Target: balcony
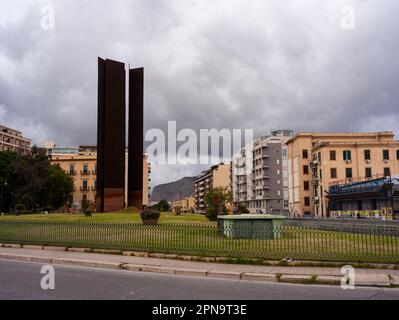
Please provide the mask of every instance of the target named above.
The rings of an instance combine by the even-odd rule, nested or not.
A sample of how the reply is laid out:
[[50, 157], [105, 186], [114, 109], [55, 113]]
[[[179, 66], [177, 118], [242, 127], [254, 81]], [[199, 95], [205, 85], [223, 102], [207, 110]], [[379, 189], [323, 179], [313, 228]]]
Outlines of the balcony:
[[76, 171], [69, 170], [68, 172], [67, 170], [67, 174], [71, 176], [72, 176], [76, 175]]
[[90, 189], [87, 185], [87, 187], [81, 186], [80, 189], [80, 191], [90, 191]]
[[92, 174], [95, 175], [97, 174], [97, 170], [92, 170]]
[[90, 175], [90, 170], [82, 170], [80, 171], [81, 175]]

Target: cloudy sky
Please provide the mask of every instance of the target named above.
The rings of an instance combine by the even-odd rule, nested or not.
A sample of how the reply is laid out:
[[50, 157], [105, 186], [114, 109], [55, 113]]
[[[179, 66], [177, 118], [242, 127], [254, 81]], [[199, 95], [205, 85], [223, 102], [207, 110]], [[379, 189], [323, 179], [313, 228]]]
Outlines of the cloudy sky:
[[[239, 128], [253, 128], [256, 136], [276, 128], [291, 128], [297, 131], [355, 131], [392, 130], [399, 135], [399, 61], [397, 57], [399, 46], [399, 2], [395, 0], [302, 0], [272, 1], [242, 0], [203, 1], [121, 0], [106, 1], [92, 0], [14, 0], [0, 3], [0, 123], [19, 129], [36, 144], [42, 144], [46, 140], [53, 140], [60, 146], [72, 146], [96, 143], [97, 75], [97, 56], [106, 57], [145, 67], [145, 128], [167, 128], [167, 120], [176, 120], [178, 128], [206, 129]], [[155, 166], [152, 176], [153, 184], [170, 181], [183, 176], [197, 174], [204, 167], [185, 165]], [[49, 5], [54, 7], [55, 21], [54, 29], [43, 28], [45, 13], [42, 8]], [[354, 20], [348, 19], [348, 9], [354, 9]]]

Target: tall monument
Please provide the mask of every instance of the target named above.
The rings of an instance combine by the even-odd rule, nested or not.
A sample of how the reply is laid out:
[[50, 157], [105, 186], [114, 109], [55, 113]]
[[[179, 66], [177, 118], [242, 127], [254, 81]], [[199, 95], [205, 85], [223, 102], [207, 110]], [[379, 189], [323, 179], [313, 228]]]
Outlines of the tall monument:
[[144, 76], [144, 68], [138, 68], [129, 70], [129, 132], [128, 137], [129, 141], [128, 162], [128, 206], [131, 207], [141, 208], [143, 200], [143, 142], [144, 138], [143, 133], [143, 98]]
[[143, 68], [129, 70], [129, 110], [128, 157], [128, 190], [125, 190], [126, 134], [126, 72], [124, 63], [106, 59], [98, 58], [98, 113], [97, 136], [97, 187], [96, 204], [97, 212], [111, 212], [126, 208], [125, 195], [126, 191], [128, 196], [128, 205], [138, 208], [142, 208], [143, 166], [143, 76], [144, 72]]

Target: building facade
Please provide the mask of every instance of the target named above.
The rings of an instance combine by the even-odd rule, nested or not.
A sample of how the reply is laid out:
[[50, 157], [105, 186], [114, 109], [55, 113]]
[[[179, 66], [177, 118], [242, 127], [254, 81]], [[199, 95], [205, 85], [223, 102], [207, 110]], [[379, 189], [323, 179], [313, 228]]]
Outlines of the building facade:
[[327, 196], [330, 185], [360, 181], [399, 174], [399, 142], [394, 140], [394, 134], [390, 132], [377, 132], [375, 133], [299, 133], [287, 142], [289, 153], [289, 200], [290, 214], [295, 217], [309, 216], [322, 218], [331, 216]]
[[174, 201], [172, 201], [172, 206], [171, 204], [172, 210], [172, 211], [176, 213], [179, 209], [181, 213], [194, 213], [195, 211], [195, 198], [193, 195], [192, 197], [188, 197], [180, 200]]
[[233, 202], [235, 206], [244, 205], [251, 213], [288, 214], [288, 154], [285, 142], [293, 136], [293, 131], [289, 130], [277, 130], [257, 139], [252, 143], [247, 145], [238, 153], [233, 156], [231, 177], [232, 183], [232, 188]]
[[206, 208], [205, 199], [205, 195], [213, 188], [221, 187], [231, 189], [231, 181], [230, 177], [231, 173], [231, 163], [221, 163], [221, 164], [214, 166], [210, 169], [204, 172], [194, 181], [195, 203], [195, 212], [201, 214], [205, 213]]
[[[69, 175], [74, 179], [74, 185], [73, 194], [71, 194], [69, 202], [75, 209], [80, 209], [82, 200], [86, 200], [94, 204], [96, 201], [97, 165], [97, 151], [95, 146], [81, 146], [78, 148], [60, 148], [56, 147], [50, 143], [47, 143], [43, 146], [47, 149], [47, 153], [53, 164], [58, 165]], [[148, 161], [148, 155], [144, 153], [143, 158], [143, 204], [147, 207], [149, 200], [149, 181], [150, 165]], [[125, 203], [127, 203], [127, 189], [125, 186]], [[127, 171], [126, 169], [125, 175], [127, 175]], [[124, 182], [128, 182], [126, 178]]]
[[17, 130], [0, 125], [0, 151], [11, 151], [16, 152], [22, 154], [26, 154], [30, 152], [30, 148], [31, 140], [27, 138], [23, 137], [21, 132]]
[[399, 176], [386, 177], [371, 179], [365, 179], [362, 181], [351, 182], [342, 184], [335, 184], [330, 186], [327, 197], [329, 201], [329, 210], [330, 217], [336, 218], [359, 219], [388, 220], [399, 220]]

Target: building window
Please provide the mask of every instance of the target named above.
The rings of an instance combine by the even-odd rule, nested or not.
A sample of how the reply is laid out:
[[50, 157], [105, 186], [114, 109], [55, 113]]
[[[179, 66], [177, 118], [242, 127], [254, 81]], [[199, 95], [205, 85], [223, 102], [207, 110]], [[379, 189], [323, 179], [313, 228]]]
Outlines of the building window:
[[319, 177], [321, 181], [323, 178], [323, 173], [321, 168], [319, 171]]
[[364, 159], [367, 160], [371, 160], [371, 151], [369, 150], [364, 150]]
[[83, 202], [84, 201], [87, 201], [87, 196], [85, 193], [82, 197]]
[[86, 190], [88, 189], [88, 182], [89, 181], [85, 180], [83, 182], [83, 189]]
[[351, 151], [349, 150], [344, 150], [343, 153], [343, 160], [346, 161], [350, 161], [352, 160], [351, 155]]
[[310, 198], [309, 197], [305, 197], [304, 200], [304, 205], [307, 207], [311, 206], [310, 205]]
[[389, 167], [385, 168], [384, 169], [384, 176], [387, 177], [391, 176], [391, 171]]
[[399, 160], [399, 150], [396, 151], [397, 160]]
[[335, 161], [336, 159], [336, 151], [335, 150], [331, 150], [330, 153], [330, 159], [331, 161]]
[[335, 168], [331, 168], [330, 171], [330, 175], [331, 179], [336, 179], [337, 177], [337, 169]]
[[366, 169], [365, 167], [365, 177], [367, 178], [371, 178], [372, 176], [372, 168], [367, 167]]
[[389, 155], [389, 150], [383, 150], [383, 160], [389, 160], [390, 156]]
[[353, 168], [346, 168], [346, 178], [348, 179], [353, 178], [352, 169]]
[[304, 181], [304, 190], [307, 191], [309, 190], [309, 185], [310, 187], [309, 181]]
[[87, 174], [89, 172], [88, 167], [87, 163], [86, 165], [85, 163], [83, 166], [83, 173]]
[[302, 158], [304, 159], [308, 159], [308, 150], [303, 150], [302, 153]]
[[69, 167], [69, 172], [70, 174], [74, 174], [75, 172], [75, 165], [74, 164], [70, 164]]
[[303, 173], [304, 175], [308, 175], [309, 173], [309, 167], [306, 165], [304, 165], [303, 168]]
[[288, 207], [289, 205], [289, 201], [288, 200], [284, 200], [283, 204], [284, 202], [284, 207]]

